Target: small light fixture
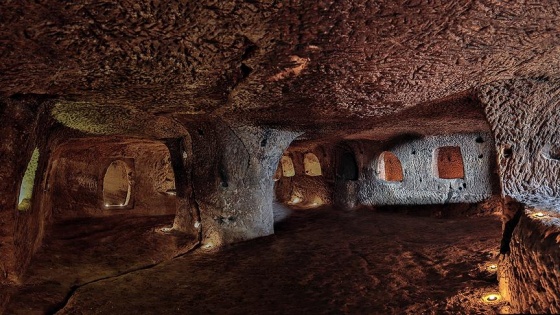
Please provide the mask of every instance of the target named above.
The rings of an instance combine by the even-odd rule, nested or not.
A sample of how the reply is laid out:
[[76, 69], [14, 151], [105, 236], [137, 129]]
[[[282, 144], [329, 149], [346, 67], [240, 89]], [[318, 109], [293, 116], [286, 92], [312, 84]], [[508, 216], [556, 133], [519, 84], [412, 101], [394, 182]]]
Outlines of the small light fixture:
[[164, 227], [159, 230], [163, 233], [171, 233], [173, 231], [173, 227]]
[[501, 296], [500, 294], [496, 292], [491, 292], [493, 293], [488, 293], [483, 296], [482, 298], [483, 302], [488, 303], [486, 304], [491, 304], [499, 302], [501, 300]]
[[536, 217], [537, 217], [541, 218], [545, 216], [542, 212], [538, 212], [533, 215]]
[[105, 207], [109, 207], [109, 204], [105, 204]]
[[492, 264], [488, 264], [486, 269], [491, 272], [495, 272], [497, 270], [498, 266], [496, 264], [490, 263]]

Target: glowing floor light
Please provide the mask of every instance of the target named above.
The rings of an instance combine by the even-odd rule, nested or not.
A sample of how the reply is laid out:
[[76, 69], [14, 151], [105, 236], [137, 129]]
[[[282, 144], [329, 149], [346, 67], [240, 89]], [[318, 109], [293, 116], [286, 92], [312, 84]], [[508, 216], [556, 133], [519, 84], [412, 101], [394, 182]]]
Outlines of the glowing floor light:
[[488, 293], [483, 296], [482, 299], [485, 303], [489, 303], [490, 304], [499, 302], [501, 299], [501, 295], [498, 293]]
[[535, 217], [539, 217], [540, 218], [545, 216], [542, 212], [538, 212], [534, 214]]
[[488, 264], [487, 266], [487, 270], [491, 272], [495, 272], [497, 270], [498, 266], [495, 264]]
[[297, 204], [301, 202], [301, 198], [300, 198], [296, 196], [292, 197], [292, 198], [289, 203], [293, 204]]

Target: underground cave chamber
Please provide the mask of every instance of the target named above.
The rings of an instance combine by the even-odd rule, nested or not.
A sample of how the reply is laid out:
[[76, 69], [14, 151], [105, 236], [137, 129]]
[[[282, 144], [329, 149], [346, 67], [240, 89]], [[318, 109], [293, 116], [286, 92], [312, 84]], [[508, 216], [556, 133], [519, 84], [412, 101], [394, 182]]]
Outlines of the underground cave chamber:
[[8, 0], [0, 9], [0, 314], [111, 314], [122, 313], [285, 314], [560, 313], [560, 128], [560, 39], [556, 25], [560, 25], [559, 1], [227, 1], [98, 1]]
[[[409, 134], [398, 131], [380, 138], [348, 139], [319, 143], [297, 140], [297, 134], [243, 126], [226, 128], [209, 120], [196, 124], [186, 120], [184, 136], [157, 140], [125, 136], [75, 136], [65, 139], [55, 132], [48, 145], [39, 143], [38, 149], [30, 148], [28, 159], [22, 160], [22, 180], [14, 202], [18, 218], [15, 224], [18, 237], [27, 238], [30, 243], [16, 243], [15, 255], [27, 263], [21, 272], [29, 286], [11, 295], [6, 305], [8, 312], [21, 308], [33, 300], [32, 306], [48, 313], [63, 309], [69, 300], [64, 301], [68, 288], [86, 286], [95, 279], [116, 277], [124, 271], [160, 264], [203, 252], [213, 256], [220, 249], [244, 241], [273, 234], [275, 229], [283, 236], [293, 220], [302, 220], [306, 215], [345, 216], [353, 212], [372, 224], [367, 216], [377, 213], [379, 220], [385, 220], [387, 215], [398, 221], [409, 222], [401, 215], [449, 221], [494, 217], [494, 247], [485, 249], [475, 260], [478, 273], [472, 278], [485, 285], [466, 297], [472, 304], [469, 309], [487, 310], [520, 309], [530, 302], [522, 299], [531, 288], [520, 280], [516, 268], [521, 258], [536, 264], [522, 246], [542, 246], [534, 250], [547, 251], [555, 245], [524, 238], [520, 231], [540, 231], [554, 215], [544, 209], [528, 209], [513, 198], [504, 199], [499, 195], [504, 182], [497, 170], [504, 161], [515, 158], [514, 149], [500, 150], [493, 134], [485, 129], [474, 131], [466, 127], [459, 131], [445, 134]], [[44, 279], [58, 283], [52, 290], [64, 303], [54, 303], [40, 292], [45, 289]], [[546, 297], [551, 286], [549, 277], [541, 281]], [[547, 264], [554, 264], [554, 256], [538, 256]], [[54, 265], [67, 271], [60, 274], [51, 274]], [[462, 246], [460, 241], [450, 240], [451, 246]], [[427, 231], [446, 231], [431, 227]], [[544, 160], [554, 162], [546, 154]]]

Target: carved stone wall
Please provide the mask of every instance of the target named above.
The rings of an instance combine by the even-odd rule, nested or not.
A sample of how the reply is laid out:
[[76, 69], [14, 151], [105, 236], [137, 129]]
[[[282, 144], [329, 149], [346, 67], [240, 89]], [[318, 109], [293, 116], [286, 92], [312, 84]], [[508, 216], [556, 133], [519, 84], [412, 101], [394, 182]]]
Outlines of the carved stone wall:
[[[461, 203], [459, 202], [476, 203], [491, 197], [495, 183], [493, 172], [493, 163], [494, 157], [492, 136], [487, 133], [471, 133], [443, 136], [431, 136], [408, 140], [398, 144], [389, 146], [383, 143], [375, 142], [354, 142], [351, 146], [356, 155], [360, 170], [359, 179], [354, 181], [338, 179], [336, 185], [341, 189], [336, 191], [336, 198], [348, 206], [365, 205], [430, 204]], [[463, 178], [440, 178], [438, 171], [438, 148], [451, 147], [459, 147], [462, 157], [464, 169]], [[384, 180], [378, 166], [380, 158], [385, 150], [391, 152], [400, 160], [403, 172], [402, 181], [392, 181]]]

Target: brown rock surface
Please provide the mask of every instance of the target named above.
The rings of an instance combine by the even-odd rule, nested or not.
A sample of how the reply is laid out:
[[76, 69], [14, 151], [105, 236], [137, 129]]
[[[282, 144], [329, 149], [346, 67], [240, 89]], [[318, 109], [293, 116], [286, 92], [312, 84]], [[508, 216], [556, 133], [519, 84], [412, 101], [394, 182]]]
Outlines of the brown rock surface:
[[[178, 244], [154, 242], [177, 253], [185, 251], [192, 242], [207, 247], [222, 246], [274, 233], [273, 200], [290, 201], [296, 194], [302, 208], [313, 208], [316, 200], [345, 209], [379, 205], [443, 204], [430, 210], [445, 212], [455, 202], [479, 203], [500, 192], [506, 200], [502, 249], [507, 248], [511, 232], [519, 242], [512, 249], [534, 248], [537, 255], [555, 255], [554, 247], [533, 247], [538, 227], [524, 222], [516, 229], [515, 211], [506, 204], [518, 202], [557, 213], [560, 205], [559, 133], [560, 5], [559, 1], [439, 0], [356, 1], [266, 0], [252, 1], [80, 0], [5, 0], [0, 7], [0, 285], [0, 304], [21, 284], [23, 274], [37, 249], [45, 256], [49, 248], [41, 247], [43, 236], [62, 235], [70, 217], [112, 226], [115, 213], [104, 212], [102, 172], [117, 158], [123, 161], [121, 192], [131, 202], [117, 212], [135, 224], [150, 220], [152, 215], [176, 214], [160, 237], [175, 239]], [[433, 284], [403, 281], [402, 272], [411, 265], [419, 278], [447, 284], [445, 275], [431, 278], [440, 262], [467, 268], [454, 257], [433, 257], [434, 248], [416, 257], [428, 240], [417, 247], [396, 243], [390, 250], [376, 243], [374, 250], [401, 258], [407, 264], [386, 267], [395, 261], [379, 261], [389, 274], [375, 277], [396, 283], [394, 290], [405, 297], [399, 303], [417, 303], [417, 297], [406, 292], [423, 292]], [[359, 312], [361, 306], [393, 313], [403, 309], [391, 304], [368, 305], [373, 293], [386, 294], [377, 287], [353, 287], [354, 268], [335, 275], [307, 270], [315, 288], [323, 288], [334, 297], [328, 302], [311, 292], [311, 306], [300, 299], [300, 309], [327, 303], [326, 312]], [[205, 260], [225, 269], [237, 250], [250, 254], [261, 246], [273, 253], [262, 262], [286, 261], [293, 270], [304, 262], [286, 259], [274, 251], [276, 244], [262, 239], [253, 250], [246, 243], [227, 251], [181, 258], [200, 267]], [[474, 290], [452, 285], [457, 295], [436, 295], [440, 302], [404, 309], [412, 313], [430, 309], [488, 311], [461, 294]], [[17, 211], [18, 192], [34, 148], [39, 154], [32, 198], [26, 211]], [[523, 308], [533, 300], [555, 302], [556, 295], [540, 288], [510, 283]], [[351, 246], [361, 246], [352, 231], [318, 247], [336, 249], [340, 241], [351, 249], [340, 255], [359, 266]], [[400, 162], [402, 175], [378, 178], [384, 166], [378, 158], [383, 151], [391, 151]], [[274, 177], [282, 154], [293, 157], [294, 177]], [[461, 146], [463, 173], [456, 153], [434, 163], [434, 149]], [[545, 260], [550, 283], [558, 283], [558, 260]], [[471, 232], [452, 225], [437, 237]], [[367, 262], [379, 258], [367, 249], [356, 254]], [[356, 300], [336, 295], [354, 290], [366, 298]], [[135, 277], [131, 281], [146, 290], [152, 269], [144, 280]], [[533, 256], [516, 253], [512, 267]], [[261, 310], [258, 291], [251, 291], [256, 311]], [[320, 162], [320, 168], [306, 169], [303, 160]], [[446, 159], [453, 163], [449, 173], [439, 167]], [[159, 261], [170, 258], [147, 252], [138, 262], [157, 255]], [[199, 289], [224, 298], [216, 287]], [[118, 247], [128, 242], [108, 233]], [[91, 289], [106, 282], [83, 287], [78, 296]], [[292, 242], [314, 241], [290, 235]], [[393, 241], [380, 232], [383, 244]], [[205, 305], [196, 305], [201, 312], [211, 310]], [[340, 280], [341, 292], [330, 281]], [[176, 189], [169, 184], [172, 170]], [[544, 309], [539, 301], [531, 310]], [[178, 273], [174, 266], [165, 277]], [[213, 274], [204, 279], [220, 282]], [[323, 249], [322, 260], [332, 254]], [[297, 220], [316, 218], [312, 213]], [[468, 213], [476, 206], [463, 205]], [[281, 294], [290, 289], [275, 287]], [[128, 195], [130, 186], [138, 190]], [[59, 243], [58, 250], [69, 244]]]
[[[59, 314], [104, 314], [127, 313], [171, 314], [188, 313], [252, 314], [263, 313], [286, 314], [304, 313], [317, 314], [334, 313], [341, 314], [374, 313], [378, 314], [461, 313], [492, 313], [498, 306], [486, 306], [480, 299], [484, 291], [497, 291], [497, 282], [480, 267], [496, 255], [500, 238], [498, 217], [439, 219], [366, 211], [349, 213], [323, 208], [314, 210], [295, 211], [293, 216], [277, 226], [276, 235], [238, 244], [219, 252], [198, 251], [153, 267], [81, 286], [71, 297]], [[38, 254], [37, 265], [60, 270], [60, 262], [71, 263], [76, 254], [56, 252], [64, 248], [73, 249], [80, 242], [59, 240], [51, 244], [66, 244], [48, 249], [62, 256], [59, 260]], [[34, 303], [24, 291], [14, 298], [10, 309], [14, 313], [28, 314]], [[93, 245], [90, 251], [102, 253], [111, 244], [94, 242], [103, 234], [91, 234], [88, 239]], [[90, 265], [80, 265], [75, 262], [67, 267], [77, 271], [72, 274], [79, 275], [87, 271]], [[50, 295], [39, 290], [49, 286], [48, 281], [35, 289], [34, 300]], [[123, 255], [141, 250], [130, 246], [129, 249], [112, 255]], [[115, 262], [114, 269], [125, 261]]]

